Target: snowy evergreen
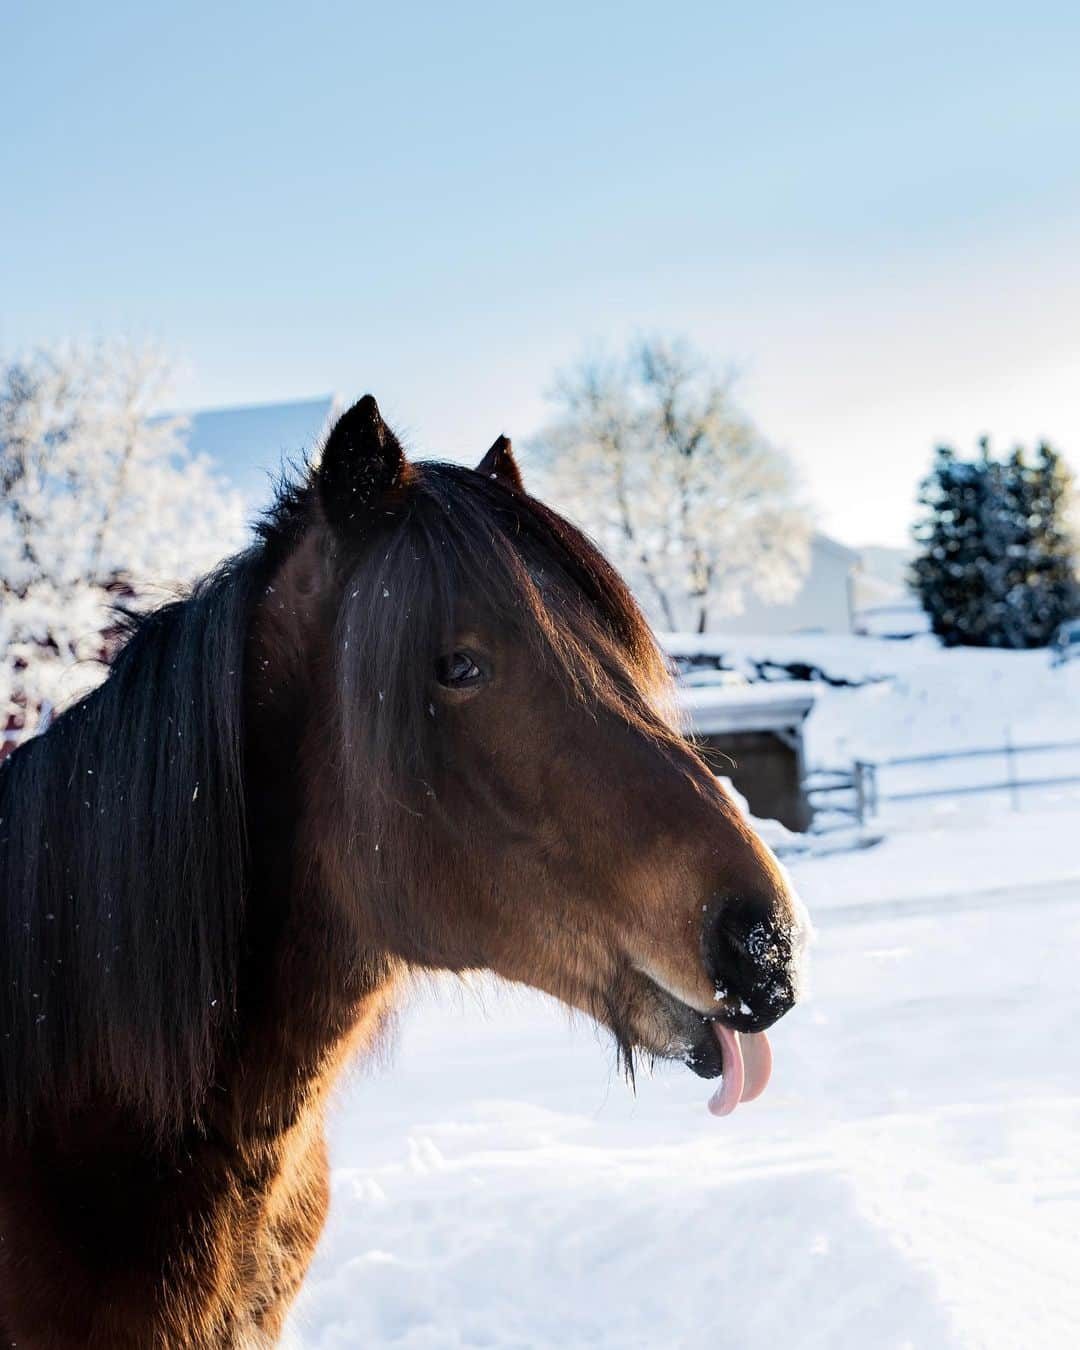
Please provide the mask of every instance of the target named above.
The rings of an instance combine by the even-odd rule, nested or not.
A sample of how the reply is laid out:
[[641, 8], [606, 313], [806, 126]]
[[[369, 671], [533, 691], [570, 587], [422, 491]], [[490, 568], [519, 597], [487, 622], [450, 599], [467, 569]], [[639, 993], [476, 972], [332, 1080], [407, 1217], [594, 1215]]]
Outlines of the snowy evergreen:
[[243, 538], [240, 501], [211, 472], [207, 461], [190, 456], [184, 442], [182, 420], [152, 416], [164, 392], [165, 367], [159, 355], [121, 343], [42, 351], [0, 367], [0, 741], [33, 732], [44, 709], [67, 703], [102, 677], [114, 602], [134, 606], [160, 599], [213, 564]]
[[1075, 543], [1067, 521], [1072, 502], [1072, 481], [1063, 460], [1050, 446], [1042, 443], [1032, 457], [1019, 448], [1003, 459], [994, 456], [985, 438], [975, 459], [963, 460], [949, 447], [938, 448], [932, 470], [920, 487], [919, 501], [925, 512], [913, 531], [922, 551], [913, 563], [912, 581], [935, 632], [949, 645], [1018, 648], [1046, 646], [1061, 622], [1080, 612], [1080, 588], [1077, 581]]
[[775, 603], [792, 599], [808, 567], [811, 524], [787, 456], [770, 444], [733, 402], [729, 381], [717, 380], [685, 346], [654, 340], [637, 344], [623, 361], [586, 361], [562, 378], [553, 396], [560, 413], [533, 446], [538, 463], [538, 493], [557, 504], [589, 532], [629, 580], [650, 618], [663, 629], [704, 632], [722, 628], [724, 616], [741, 612], [748, 592]]

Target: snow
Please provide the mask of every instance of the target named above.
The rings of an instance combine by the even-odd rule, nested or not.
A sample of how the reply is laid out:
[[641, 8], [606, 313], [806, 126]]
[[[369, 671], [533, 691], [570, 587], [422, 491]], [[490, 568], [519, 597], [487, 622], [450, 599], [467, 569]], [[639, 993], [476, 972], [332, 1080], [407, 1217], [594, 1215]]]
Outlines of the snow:
[[[1080, 1290], [1074, 1277], [1080, 1216], [1080, 994], [1074, 963], [1080, 942], [1080, 793], [1023, 791], [1018, 812], [1000, 794], [928, 801], [905, 815], [887, 807], [878, 846], [825, 856], [788, 855], [791, 874], [815, 921], [817, 936], [804, 1003], [774, 1029], [775, 1074], [763, 1097], [721, 1122], [706, 1113], [710, 1086], [678, 1066], [662, 1065], [632, 1093], [616, 1075], [607, 1037], [542, 997], [483, 979], [425, 985], [404, 1014], [392, 1051], [359, 1069], [340, 1093], [332, 1124], [333, 1199], [328, 1229], [291, 1322], [292, 1344], [319, 1350], [350, 1346], [425, 1347], [710, 1347], [888, 1347], [927, 1350], [1060, 1350], [1080, 1344]], [[759, 660], [808, 662], [859, 687], [812, 686], [818, 696], [806, 728], [811, 762], [830, 764], [1003, 743], [1080, 739], [1080, 664], [1052, 670], [1044, 652], [943, 651], [935, 641], [805, 636], [712, 641], [737, 669]], [[762, 831], [777, 847], [792, 840], [772, 822]]]
[[981, 821], [912, 831], [895, 830], [874, 847], [834, 856], [800, 859], [797, 867], [801, 897], [815, 916], [830, 908], [862, 907], [870, 909], [919, 903], [935, 908], [942, 902], [1003, 895], [1004, 899], [1072, 882], [1080, 876], [1080, 853], [1075, 842], [1080, 834], [1080, 808], [1026, 813], [992, 812]]
[[[1074, 1273], [1080, 1218], [1080, 987], [1075, 972], [1080, 933], [1080, 785], [1022, 791], [1014, 811], [1009, 793], [930, 801], [902, 811], [886, 804], [877, 847], [824, 856], [786, 856], [818, 931], [804, 1003], [772, 1031], [775, 1071], [765, 1095], [719, 1123], [705, 1109], [712, 1087], [678, 1065], [641, 1074], [635, 1096], [617, 1075], [609, 1037], [541, 996], [482, 977], [418, 985], [391, 1045], [357, 1068], [338, 1093], [331, 1122], [332, 1204], [327, 1230], [291, 1320], [287, 1342], [310, 1350], [618, 1347], [993, 1350], [1080, 1345], [1080, 1293]], [[66, 496], [50, 483], [55, 461], [21, 480], [21, 501], [38, 522], [49, 571], [16, 573], [26, 562], [10, 516], [0, 521], [0, 550], [10, 590], [0, 615], [0, 725], [19, 710], [13, 673], [31, 660], [34, 701], [70, 699], [87, 638], [95, 654], [108, 595], [91, 582], [91, 573], [183, 576], [223, 548], [230, 508], [202, 459], [179, 458], [178, 428], [131, 408], [94, 426], [93, 444], [121, 447], [137, 426], [140, 490], [108, 510], [109, 533], [89, 542], [116, 464], [91, 461], [74, 434], [64, 452], [88, 487]], [[904, 643], [833, 635], [708, 637], [670, 635], [670, 653], [721, 652], [731, 668], [755, 676], [760, 662], [811, 664], [851, 687], [820, 682], [687, 691], [685, 705], [772, 704], [787, 691], [816, 694], [805, 732], [812, 767], [1005, 744], [1080, 741], [1080, 662], [1052, 669], [1045, 652], [949, 651], [925, 636]], [[881, 772], [882, 791], [1001, 779], [1006, 765], [985, 760]], [[1080, 751], [1023, 756], [1022, 775], [1080, 775]], [[188, 528], [192, 505], [216, 496], [222, 512]], [[775, 822], [760, 823], [764, 838], [787, 851], [795, 840]], [[40, 422], [64, 401], [48, 388], [30, 410]], [[47, 634], [59, 645], [55, 661], [41, 645]]]
[[[748, 637], [675, 633], [661, 635], [662, 645], [673, 658], [721, 660], [730, 673], [757, 680], [762, 667], [773, 678], [748, 686], [752, 690], [812, 690], [817, 697], [804, 726], [806, 760], [810, 769], [849, 770], [857, 759], [878, 765], [876, 781], [882, 811], [876, 824], [885, 828], [944, 827], [976, 823], [988, 812], [1015, 805], [1025, 809], [1080, 808], [1080, 661], [1054, 667], [1046, 650], [945, 649], [929, 635], [902, 642], [833, 633]], [[993, 749], [994, 755], [905, 766], [888, 766], [889, 759]], [[997, 792], [891, 801], [893, 794], [934, 792], [999, 784]], [[682, 690], [685, 707], [725, 693], [707, 687]], [[823, 673], [812, 681], [778, 678], [789, 666], [802, 666]], [[1030, 780], [1077, 779], [1038, 787], [1024, 786]], [[833, 805], [853, 805], [854, 794], [829, 799]], [[1013, 793], [1003, 785], [1014, 779], [1022, 785]]]
[[727, 704], [763, 710], [785, 704], [794, 696], [801, 702], [812, 704], [816, 698], [815, 686], [804, 682], [785, 681], [783, 682], [734, 685], [728, 683], [710, 683], [705, 685], [680, 687], [679, 704], [689, 714]]
[[149, 415], [161, 393], [166, 371], [157, 353], [121, 344], [105, 345], [45, 352], [0, 368], [0, 546], [0, 736], [10, 722], [18, 734], [35, 730], [39, 709], [67, 704], [103, 678], [102, 656], [116, 601], [135, 607], [170, 599], [177, 585], [203, 573], [244, 539], [241, 502], [213, 473], [207, 459], [189, 453], [179, 420]]
[[795, 862], [792, 871], [818, 925], [810, 993], [774, 1031], [775, 1075], [764, 1096], [721, 1123], [705, 1112], [710, 1086], [677, 1065], [641, 1077], [635, 1097], [616, 1075], [607, 1038], [543, 998], [483, 980], [425, 985], [403, 1016], [392, 1054], [361, 1067], [341, 1092], [332, 1122], [333, 1198], [329, 1226], [291, 1322], [291, 1344], [307, 1347], [601, 1347], [895, 1347], [1065, 1350], [1080, 1333], [1075, 1241], [1080, 1228], [1080, 995], [1074, 969], [1080, 934], [1080, 859], [1073, 849], [1080, 812], [999, 816], [970, 831], [907, 832], [871, 851]]
[[736, 669], [752, 671], [754, 662], [803, 663], [820, 667], [829, 677], [861, 683], [848, 689], [814, 681], [817, 703], [805, 730], [810, 765], [844, 766], [859, 758], [867, 760], [1003, 744], [1009, 733], [1016, 744], [1080, 739], [1080, 661], [1052, 668], [1047, 650], [1017, 651], [967, 648], [945, 649], [930, 635], [901, 641], [832, 634], [800, 634], [758, 637], [670, 634], [660, 636], [665, 649], [673, 656], [714, 652]]

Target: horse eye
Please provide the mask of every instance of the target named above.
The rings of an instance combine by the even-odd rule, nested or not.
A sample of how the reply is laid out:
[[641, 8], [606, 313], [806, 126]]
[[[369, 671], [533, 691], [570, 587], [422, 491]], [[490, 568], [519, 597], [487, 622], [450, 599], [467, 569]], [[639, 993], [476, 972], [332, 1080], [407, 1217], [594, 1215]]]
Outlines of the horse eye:
[[461, 689], [480, 682], [484, 677], [484, 673], [468, 653], [456, 651], [440, 658], [436, 663], [436, 678], [444, 687]]

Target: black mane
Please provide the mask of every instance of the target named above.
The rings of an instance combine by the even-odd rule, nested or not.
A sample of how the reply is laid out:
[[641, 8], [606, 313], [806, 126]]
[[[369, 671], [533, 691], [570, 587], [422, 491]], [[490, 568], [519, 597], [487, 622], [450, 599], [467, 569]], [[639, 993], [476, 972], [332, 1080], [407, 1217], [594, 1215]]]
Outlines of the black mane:
[[161, 1133], [199, 1118], [222, 1044], [233, 1027], [249, 879], [243, 757], [245, 648], [254, 608], [277, 567], [309, 528], [319, 528], [334, 629], [336, 708], [314, 710], [334, 724], [345, 810], [340, 827], [353, 834], [359, 811], [369, 829], [381, 830], [427, 775], [438, 734], [428, 715], [427, 680], [462, 595], [485, 598], [495, 616], [511, 616], [541, 663], [557, 666], [572, 691], [601, 701], [662, 739], [669, 734], [641, 691], [664, 683], [664, 669], [648, 629], [622, 581], [584, 536], [535, 500], [457, 465], [415, 464], [403, 499], [353, 540], [335, 537], [322, 520], [310, 484], [283, 485], [253, 547], [198, 584], [191, 596], [137, 619], [105, 682], [0, 765], [0, 1127], [17, 1134], [46, 1110], [59, 1116], [103, 1094]]
[[244, 904], [245, 853], [240, 729], [244, 642], [251, 597], [262, 571], [258, 552], [235, 559], [199, 584], [192, 595], [137, 620], [105, 683], [56, 719], [47, 732], [18, 748], [0, 767], [0, 1007], [3, 1036], [0, 1119], [9, 1131], [19, 1131], [41, 1107], [72, 1108], [99, 1091], [158, 1121], [189, 1117], [206, 1092], [208, 1063], [232, 1005]]

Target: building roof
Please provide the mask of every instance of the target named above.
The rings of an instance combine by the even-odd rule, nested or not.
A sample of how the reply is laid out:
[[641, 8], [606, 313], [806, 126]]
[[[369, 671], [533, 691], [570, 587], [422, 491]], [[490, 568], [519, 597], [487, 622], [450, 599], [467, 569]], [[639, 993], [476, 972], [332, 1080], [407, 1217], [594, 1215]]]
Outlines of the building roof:
[[335, 403], [332, 395], [307, 400], [204, 410], [187, 415], [187, 440], [192, 452], [206, 455], [218, 470], [243, 497], [249, 507], [261, 507], [269, 503], [273, 483], [284, 468], [301, 460], [319, 443]]
[[811, 543], [812, 552], [831, 555], [851, 566], [855, 565], [861, 560], [859, 551], [848, 546], [820, 531], [815, 531], [812, 536]]
[[778, 731], [799, 729], [814, 705], [816, 692], [808, 683], [799, 681], [779, 681], [734, 687], [715, 686], [697, 687], [677, 687], [677, 698], [680, 709], [691, 731], [698, 734], [711, 734], [740, 731]]

